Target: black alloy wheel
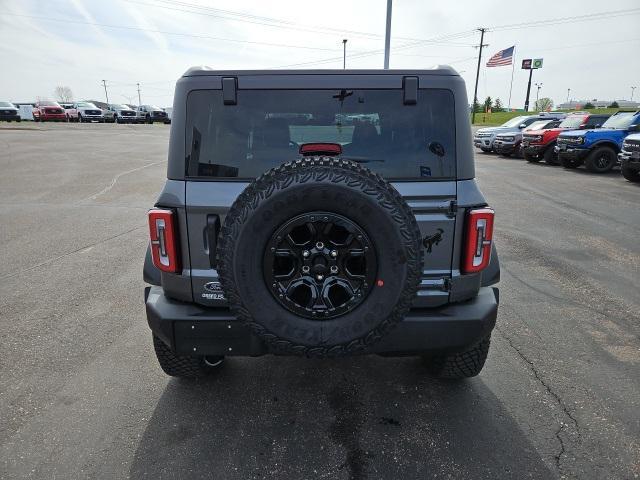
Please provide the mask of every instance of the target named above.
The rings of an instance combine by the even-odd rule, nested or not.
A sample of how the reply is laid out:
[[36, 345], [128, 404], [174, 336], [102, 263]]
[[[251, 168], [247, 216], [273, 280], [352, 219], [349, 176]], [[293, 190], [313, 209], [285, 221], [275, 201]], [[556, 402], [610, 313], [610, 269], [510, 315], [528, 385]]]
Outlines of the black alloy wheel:
[[310, 212], [296, 217], [287, 222], [273, 234], [265, 250], [264, 257], [265, 282], [277, 301], [288, 310], [306, 318], [322, 320], [334, 318], [358, 306], [367, 296], [376, 281], [377, 266], [375, 249], [365, 232], [354, 222], [342, 216], [325, 212]]

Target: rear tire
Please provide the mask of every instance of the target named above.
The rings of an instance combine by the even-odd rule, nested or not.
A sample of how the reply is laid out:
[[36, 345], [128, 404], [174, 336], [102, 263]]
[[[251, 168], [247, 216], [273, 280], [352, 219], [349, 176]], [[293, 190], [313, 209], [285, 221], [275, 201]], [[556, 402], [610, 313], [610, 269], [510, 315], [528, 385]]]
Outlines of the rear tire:
[[631, 182], [638, 183], [640, 182], [640, 171], [626, 167], [623, 166], [621, 169], [622, 174], [624, 178]]
[[593, 173], [604, 173], [610, 171], [616, 163], [617, 157], [616, 153], [611, 147], [599, 147], [590, 152], [586, 160], [585, 165], [587, 170]]
[[432, 356], [422, 357], [429, 372], [435, 377], [445, 379], [461, 379], [473, 377], [478, 375], [482, 369], [487, 358], [490, 344], [490, 334], [464, 351], [453, 354], [438, 356]]
[[155, 352], [159, 363], [162, 369], [166, 374], [174, 377], [187, 378], [196, 378], [211, 375], [217, 372], [223, 364], [224, 357], [187, 356], [177, 355], [161, 340], [157, 336], [153, 335], [153, 343]]

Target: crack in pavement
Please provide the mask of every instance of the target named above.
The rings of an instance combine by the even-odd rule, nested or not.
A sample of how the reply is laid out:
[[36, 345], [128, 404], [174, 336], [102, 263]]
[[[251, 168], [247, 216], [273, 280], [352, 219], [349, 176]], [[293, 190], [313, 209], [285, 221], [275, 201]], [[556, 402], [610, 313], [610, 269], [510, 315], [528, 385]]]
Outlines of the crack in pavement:
[[590, 305], [572, 300], [567, 297], [560, 297], [536, 287], [511, 271], [501, 266], [501, 270], [507, 273], [516, 280], [532, 290], [562, 303], [568, 304], [580, 308], [596, 313], [606, 318], [614, 318], [623, 321], [627, 321], [627, 317], [622, 317], [613, 312], [609, 312], [598, 309]]
[[[500, 328], [496, 324], [495, 328], [524, 362], [527, 363], [535, 378], [545, 389], [550, 396], [553, 397], [563, 412], [574, 424], [576, 433], [580, 440], [582, 437], [578, 422], [562, 399], [548, 384], [542, 377], [538, 371], [534, 363], [515, 345], [510, 337]], [[559, 473], [562, 474], [562, 458], [566, 451], [565, 443], [561, 435], [568, 425], [560, 420], [560, 425], [555, 434], [560, 446], [559, 451], [554, 455], [555, 465]]]
[[86, 249], [109, 241], [127, 234], [139, 229], [148, 227], [145, 225], [141, 226], [138, 226], [115, 235], [81, 247], [77, 249], [49, 259], [35, 265], [9, 273], [0, 277], [0, 279], [4, 279], [13, 277], [19, 275], [19, 274], [28, 272], [40, 267], [51, 263], [63, 258], [73, 255]]
[[106, 193], [112, 189], [116, 184], [119, 179], [123, 176], [158, 164], [166, 163], [166, 160], [162, 160], [164, 161], [153, 162], [140, 167], [135, 168], [130, 170], [119, 173], [113, 177], [109, 185], [108, 185], [100, 191], [90, 196], [79, 201], [78, 203], [81, 204], [86, 201], [90, 200], [94, 200], [98, 197]]

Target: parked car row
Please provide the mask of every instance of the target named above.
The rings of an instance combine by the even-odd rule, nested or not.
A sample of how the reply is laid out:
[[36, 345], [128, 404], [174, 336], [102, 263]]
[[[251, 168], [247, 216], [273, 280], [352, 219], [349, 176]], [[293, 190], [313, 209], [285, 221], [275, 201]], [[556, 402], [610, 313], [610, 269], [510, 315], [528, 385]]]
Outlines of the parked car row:
[[583, 165], [588, 170], [595, 173], [604, 173], [619, 165], [625, 178], [633, 182], [640, 182], [640, 111], [619, 112], [612, 115], [576, 112], [566, 116], [561, 120], [557, 117], [552, 119], [548, 113], [517, 117], [498, 127], [479, 129], [474, 136], [474, 146], [487, 153], [492, 151], [503, 156], [517, 155], [532, 163], [543, 161], [552, 165], [560, 164], [566, 169], [574, 169]]
[[[108, 123], [149, 123], [160, 122], [170, 125], [171, 121], [165, 109], [151, 105], [142, 105], [134, 109], [127, 105], [121, 104], [109, 104], [104, 110], [98, 107], [93, 103], [85, 101], [70, 103], [61, 103], [43, 100], [35, 103], [31, 111], [34, 122], [49, 122], [53, 121], [64, 122], [76, 122], [83, 123], [87, 122]], [[22, 119], [16, 106], [9, 102], [0, 102], [0, 120], [13, 121], [21, 121]]]

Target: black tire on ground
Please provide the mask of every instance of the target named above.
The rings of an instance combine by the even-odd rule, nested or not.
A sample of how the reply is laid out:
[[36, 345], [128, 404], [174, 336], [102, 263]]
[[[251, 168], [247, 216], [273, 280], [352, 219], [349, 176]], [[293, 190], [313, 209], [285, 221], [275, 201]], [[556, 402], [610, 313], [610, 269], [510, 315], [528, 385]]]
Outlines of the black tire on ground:
[[555, 144], [553, 142], [552, 144], [548, 146], [544, 152], [543, 156], [545, 163], [549, 164], [550, 165], [558, 165], [558, 160], [557, 155], [554, 150], [554, 148]]
[[153, 124], [153, 121], [150, 115], [147, 115], [146, 119], [146, 123], [151, 124]]
[[524, 155], [524, 159], [528, 162], [533, 163], [537, 163], [541, 161], [541, 158], [532, 156], [533, 155], [527, 154], [525, 151]]
[[162, 369], [167, 375], [184, 378], [196, 378], [211, 375], [217, 372], [223, 363], [224, 357], [185, 356], [177, 355], [161, 340], [157, 336], [153, 335], [153, 345], [159, 363]]
[[490, 333], [477, 343], [462, 352], [439, 356], [428, 356], [422, 357], [429, 372], [436, 377], [446, 379], [462, 379], [472, 377], [478, 375], [484, 366], [488, 354], [490, 343]]
[[561, 165], [565, 168], [570, 169], [575, 169], [582, 165], [584, 163], [580, 160], [576, 159], [572, 159], [564, 157], [561, 157], [560, 160]]
[[15, 121], [20, 122], [21, 122], [21, 120], [23, 119], [19, 118]]
[[623, 166], [621, 169], [621, 172], [624, 178], [631, 182], [638, 183], [640, 182], [640, 171], [638, 170]]
[[78, 113], [77, 122], [79, 123], [83, 123], [83, 120], [81, 115], [79, 114]]
[[[225, 219], [217, 252], [217, 258], [220, 281], [233, 313], [267, 343], [273, 352], [318, 357], [345, 355], [363, 351], [379, 340], [403, 319], [416, 295], [423, 264], [423, 251], [419, 229], [413, 213], [398, 192], [380, 176], [354, 162], [336, 158], [310, 157], [283, 164], [268, 171], [252, 182], [235, 201]], [[319, 290], [327, 294], [336, 277], [329, 274], [316, 285], [314, 280], [301, 284], [313, 295], [302, 302], [308, 310], [303, 311], [292, 302], [295, 292], [286, 292], [281, 300], [265, 277], [273, 272], [268, 266], [270, 252], [276, 250], [276, 235], [288, 225], [308, 218], [317, 224], [307, 228], [308, 237], [290, 248], [295, 261], [292, 272], [301, 261], [297, 253], [322, 243], [328, 245], [333, 242], [330, 234], [336, 222], [329, 220], [325, 226], [321, 224], [331, 216], [352, 227], [351, 232], [343, 227], [345, 242], [354, 243], [354, 238], [371, 246], [361, 250], [365, 267], [361, 269], [363, 295], [348, 296], [340, 303], [324, 303], [325, 312], [314, 309]], [[346, 270], [346, 252], [341, 268]], [[322, 314], [321, 320], [311, 312]]]
[[493, 150], [485, 148], [481, 148], [481, 151], [485, 153], [489, 153]]
[[617, 159], [617, 155], [614, 149], [606, 146], [602, 146], [594, 149], [587, 157], [585, 164], [586, 169], [594, 173], [604, 173], [610, 171], [616, 163]]

